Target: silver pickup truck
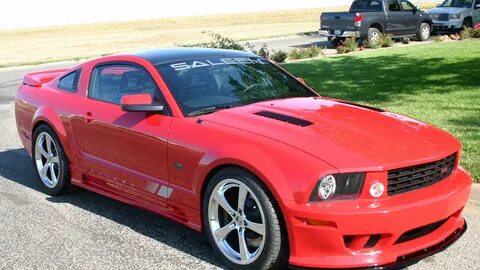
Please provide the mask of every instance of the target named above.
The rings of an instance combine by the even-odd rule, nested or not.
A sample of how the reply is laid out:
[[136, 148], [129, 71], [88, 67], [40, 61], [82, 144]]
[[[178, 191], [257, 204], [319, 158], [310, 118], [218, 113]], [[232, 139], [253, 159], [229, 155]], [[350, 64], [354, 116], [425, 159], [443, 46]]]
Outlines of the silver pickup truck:
[[473, 27], [476, 23], [480, 23], [480, 0], [446, 0], [436, 8], [426, 11], [431, 15], [433, 23], [433, 31], [457, 30], [461, 29], [465, 27]]

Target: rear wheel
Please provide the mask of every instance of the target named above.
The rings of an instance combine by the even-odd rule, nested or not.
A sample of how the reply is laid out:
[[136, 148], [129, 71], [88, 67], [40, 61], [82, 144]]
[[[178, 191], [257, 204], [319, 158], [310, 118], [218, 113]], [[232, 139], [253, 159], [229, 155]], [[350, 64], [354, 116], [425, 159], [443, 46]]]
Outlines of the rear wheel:
[[379, 29], [375, 28], [369, 28], [368, 33], [367, 39], [368, 43], [373, 45], [378, 43], [380, 40], [382, 34]]
[[426, 41], [430, 39], [431, 32], [431, 28], [429, 24], [427, 23], [422, 23], [420, 26], [419, 31], [417, 34], [417, 39], [421, 41]]
[[47, 125], [41, 125], [34, 131], [32, 150], [32, 161], [34, 166], [37, 170], [38, 175], [43, 185], [45, 192], [50, 195], [58, 195], [65, 191], [67, 185], [70, 181], [70, 177], [69, 164], [60, 141], [52, 128]]
[[203, 203], [203, 217], [206, 233], [215, 252], [230, 269], [282, 269], [288, 266], [288, 248], [286, 244], [286, 235], [281, 226], [279, 214], [271, 197], [266, 193], [256, 177], [250, 173], [241, 169], [232, 167], [222, 170], [213, 177], [207, 186]]

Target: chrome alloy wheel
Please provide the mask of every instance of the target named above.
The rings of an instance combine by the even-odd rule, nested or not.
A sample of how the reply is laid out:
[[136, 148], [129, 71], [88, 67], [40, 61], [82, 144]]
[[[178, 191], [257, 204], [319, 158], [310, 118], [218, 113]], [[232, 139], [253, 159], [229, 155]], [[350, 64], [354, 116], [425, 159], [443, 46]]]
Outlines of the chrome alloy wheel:
[[372, 32], [370, 36], [371, 37], [370, 39], [373, 44], [376, 44], [378, 41], [380, 37], [380, 35], [376, 32]]
[[245, 265], [254, 262], [260, 255], [265, 245], [266, 233], [265, 217], [264, 212], [258, 199], [249, 187], [242, 182], [235, 179], [225, 179], [216, 185], [210, 196], [208, 207], [208, 217], [211, 233], [216, 244], [220, 250], [228, 259], [237, 264]]
[[421, 31], [422, 38], [425, 40], [429, 38], [430, 36], [430, 27], [426, 26], [424, 26]]
[[49, 188], [55, 188], [58, 183], [60, 170], [60, 162], [56, 145], [50, 134], [46, 132], [41, 132], [37, 137], [34, 148], [35, 150], [34, 157], [35, 155], [35, 163], [40, 177], [45, 186]]

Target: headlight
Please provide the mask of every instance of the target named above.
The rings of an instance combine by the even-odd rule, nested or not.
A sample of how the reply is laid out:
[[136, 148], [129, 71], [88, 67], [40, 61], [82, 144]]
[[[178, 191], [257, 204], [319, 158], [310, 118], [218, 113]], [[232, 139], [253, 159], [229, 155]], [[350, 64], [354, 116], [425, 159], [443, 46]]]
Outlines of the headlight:
[[451, 13], [450, 15], [450, 19], [460, 19], [461, 18], [461, 14], [459, 13]]
[[319, 180], [314, 189], [310, 197], [310, 202], [330, 200], [339, 200], [356, 198], [360, 192], [365, 178], [365, 173], [346, 173], [344, 174], [333, 174], [324, 176]]
[[431, 18], [436, 20], [437, 19], [439, 18], [439, 14], [431, 14]]

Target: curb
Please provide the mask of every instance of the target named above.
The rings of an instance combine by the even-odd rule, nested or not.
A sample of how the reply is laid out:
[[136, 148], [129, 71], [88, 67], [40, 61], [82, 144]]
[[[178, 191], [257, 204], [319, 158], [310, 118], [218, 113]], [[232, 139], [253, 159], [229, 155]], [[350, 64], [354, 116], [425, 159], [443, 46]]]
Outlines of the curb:
[[472, 186], [472, 191], [470, 200], [476, 202], [480, 203], [480, 183], [474, 183]]

